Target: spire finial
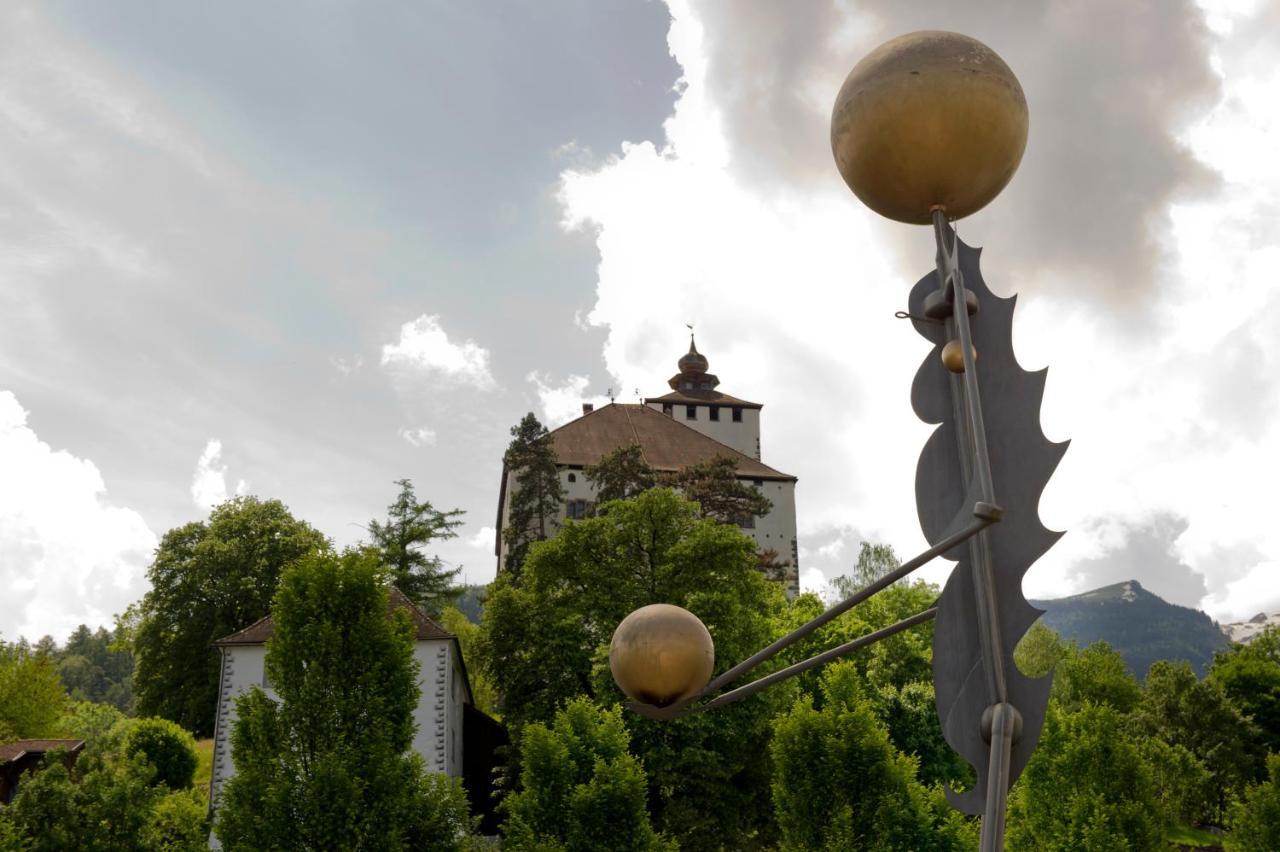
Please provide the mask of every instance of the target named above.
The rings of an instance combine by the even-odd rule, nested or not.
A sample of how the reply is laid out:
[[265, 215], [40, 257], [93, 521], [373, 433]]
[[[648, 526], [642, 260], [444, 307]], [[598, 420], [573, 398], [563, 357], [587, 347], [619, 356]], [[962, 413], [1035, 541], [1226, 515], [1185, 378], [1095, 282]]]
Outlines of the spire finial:
[[689, 354], [697, 354], [694, 336], [694, 325], [690, 323], [685, 323], [690, 332], [690, 345]]

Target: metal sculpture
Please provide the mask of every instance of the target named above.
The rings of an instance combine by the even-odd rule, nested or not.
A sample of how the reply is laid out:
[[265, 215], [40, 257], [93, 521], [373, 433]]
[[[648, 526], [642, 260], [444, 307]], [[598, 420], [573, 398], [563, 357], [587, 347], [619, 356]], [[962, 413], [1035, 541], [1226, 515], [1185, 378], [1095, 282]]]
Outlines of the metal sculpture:
[[[1039, 412], [1046, 371], [1026, 372], [1017, 363], [1010, 338], [1014, 299], [997, 298], [987, 288], [978, 268], [979, 251], [959, 241], [951, 222], [988, 204], [1010, 179], [1020, 161], [1027, 136], [1027, 111], [1021, 88], [1006, 64], [985, 45], [956, 33], [922, 32], [897, 38], [876, 49], [853, 69], [838, 95], [832, 121], [832, 145], [838, 167], [849, 186], [870, 208], [896, 221], [933, 225], [937, 265], [911, 289], [904, 317], [934, 346], [918, 370], [911, 392], [912, 407], [924, 422], [938, 424], [921, 453], [916, 474], [917, 509], [929, 549], [697, 689], [710, 673], [706, 646], [679, 648], [672, 658], [698, 662], [662, 667], [651, 656], [676, 641], [659, 623], [681, 625], [680, 632], [700, 640], [693, 614], [666, 605], [661, 618], [628, 616], [615, 635], [610, 657], [616, 680], [632, 699], [627, 707], [652, 719], [671, 719], [720, 707], [913, 626], [935, 618], [933, 669], [936, 703], [945, 740], [977, 771], [973, 789], [946, 793], [955, 808], [983, 816], [982, 850], [1002, 849], [1007, 792], [1034, 750], [1043, 721], [1051, 678], [1030, 679], [1018, 672], [1012, 657], [1014, 646], [1040, 614], [1021, 594], [1024, 572], [1062, 535], [1045, 529], [1038, 517], [1039, 496], [1067, 446], [1048, 442], [1040, 429]], [[718, 695], [764, 661], [940, 555], [956, 562], [937, 604], [914, 616]], [[650, 674], [642, 690], [635, 686], [640, 671]]]

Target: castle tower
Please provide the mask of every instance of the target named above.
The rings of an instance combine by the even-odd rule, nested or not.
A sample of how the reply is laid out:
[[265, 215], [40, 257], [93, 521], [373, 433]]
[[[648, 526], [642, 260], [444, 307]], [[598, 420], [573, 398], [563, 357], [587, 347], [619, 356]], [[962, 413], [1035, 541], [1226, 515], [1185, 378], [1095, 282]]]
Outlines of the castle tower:
[[760, 418], [761, 404], [740, 399], [716, 390], [721, 380], [710, 372], [708, 358], [697, 351], [692, 332], [689, 351], [678, 360], [679, 372], [667, 382], [673, 391], [662, 396], [646, 398], [644, 404], [758, 461], [761, 457], [760, 436]]

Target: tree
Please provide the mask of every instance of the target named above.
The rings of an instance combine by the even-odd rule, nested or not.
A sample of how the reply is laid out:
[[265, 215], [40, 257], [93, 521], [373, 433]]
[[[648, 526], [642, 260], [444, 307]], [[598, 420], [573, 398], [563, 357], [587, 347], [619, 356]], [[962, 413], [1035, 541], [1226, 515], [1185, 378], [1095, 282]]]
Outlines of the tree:
[[660, 477], [660, 483], [680, 490], [686, 498], [698, 504], [700, 516], [728, 524], [740, 524], [749, 519], [769, 514], [773, 503], [753, 487], [744, 484], [737, 479], [737, 463], [729, 456], [717, 456], [710, 461], [688, 466], [675, 473]]
[[68, 701], [54, 659], [50, 654], [33, 652], [26, 643], [21, 641], [12, 645], [0, 644], [0, 742], [15, 739], [47, 737], [57, 736], [61, 717]]
[[1213, 776], [1215, 793], [1208, 809], [1200, 818], [1221, 825], [1232, 793], [1240, 790], [1250, 770], [1246, 747], [1251, 735], [1249, 724], [1227, 697], [1220, 684], [1210, 679], [1199, 681], [1189, 663], [1160, 661], [1151, 666], [1146, 679], [1143, 699], [1132, 714], [1138, 729], [1171, 744], [1181, 746], [1193, 754]]
[[1142, 699], [1142, 688], [1129, 671], [1122, 657], [1104, 641], [1098, 641], [1083, 650], [1070, 647], [1057, 667], [1053, 687], [1053, 694], [1063, 708], [1069, 711], [1076, 711], [1086, 703], [1104, 704], [1112, 707], [1122, 714], [1130, 714]]
[[122, 632], [130, 633], [136, 661], [135, 688], [139, 713], [167, 718], [202, 737], [212, 736], [218, 694], [219, 658], [211, 643], [266, 616], [281, 572], [289, 563], [326, 545], [324, 537], [306, 523], [295, 519], [281, 502], [241, 496], [215, 507], [207, 522], [194, 522], [168, 531], [162, 539], [147, 575], [152, 586], [135, 613], [136, 624], [122, 623]]
[[510, 496], [506, 524], [501, 533], [508, 548], [503, 569], [518, 578], [532, 542], [546, 540], [554, 531], [564, 495], [557, 466], [553, 439], [550, 432], [529, 412], [511, 431], [513, 438], [504, 455], [504, 479], [510, 473], [514, 480]]
[[1065, 713], [1051, 703], [1037, 748], [1013, 792], [1010, 803], [1007, 842], [1010, 850], [1152, 850], [1164, 848], [1164, 827], [1150, 770], [1126, 729], [1121, 715], [1111, 707], [1087, 704], [1078, 713]]
[[821, 685], [824, 698], [820, 711], [806, 695], [774, 723], [774, 737], [769, 749], [775, 768], [772, 790], [776, 816], [783, 837], [783, 850], [830, 850], [863, 849], [898, 850], [967, 848], [969, 838], [961, 818], [933, 800], [926, 788], [915, 780], [914, 761], [896, 752], [860, 686], [858, 668], [848, 661], [831, 665], [822, 676]]
[[355, 550], [339, 556], [324, 551], [304, 557], [285, 570], [272, 606], [274, 633], [266, 648], [266, 673], [280, 701], [273, 701], [258, 687], [237, 698], [237, 719], [232, 734], [232, 755], [237, 771], [225, 787], [216, 822], [217, 835], [228, 849], [289, 848], [345, 848], [349, 849], [456, 848], [470, 830], [469, 821], [437, 820], [441, 810], [436, 783], [425, 781], [421, 758], [410, 752], [418, 694], [412, 625], [403, 611], [388, 616], [388, 592], [376, 555]]
[[208, 846], [204, 802], [191, 791], [168, 792], [165, 787], [152, 784], [154, 769], [141, 754], [130, 758], [113, 749], [87, 747], [72, 769], [67, 767], [60, 753], [49, 754], [42, 769], [24, 779], [9, 807], [0, 807], [0, 849], [5, 849], [6, 834], [16, 841], [11, 848], [40, 852], [71, 849], [87, 849], [105, 852], [195, 852]]
[[418, 502], [410, 479], [402, 479], [397, 482], [401, 489], [395, 501], [388, 508], [388, 519], [384, 524], [371, 519], [367, 529], [383, 564], [389, 569], [392, 583], [433, 617], [437, 617], [445, 604], [461, 590], [451, 584], [460, 572], [460, 568], [446, 569], [440, 557], [426, 554], [423, 549], [432, 542], [456, 537], [455, 529], [461, 525], [462, 510], [439, 511], [428, 502]]
[[502, 806], [508, 817], [503, 826], [504, 848], [515, 850], [564, 850], [568, 852], [646, 852], [676, 848], [675, 844], [660, 837], [652, 827], [646, 807], [646, 777], [641, 763], [628, 752], [629, 738], [618, 707], [608, 710], [596, 707], [587, 698], [577, 698], [556, 714], [550, 726], [531, 722], [522, 736], [520, 791], [509, 796]]
[[896, 570], [900, 567], [900, 561], [890, 545], [861, 541], [859, 555], [853, 573], [839, 577], [832, 581], [831, 585], [838, 600], [842, 600]]
[[1064, 643], [1056, 632], [1049, 628], [1041, 621], [1036, 621], [1022, 637], [1015, 648], [1014, 657], [1016, 665], [1023, 674], [1032, 678], [1042, 677], [1054, 671], [1059, 663], [1071, 652], [1068, 645]]
[[478, 664], [479, 646], [482, 641], [480, 626], [470, 621], [458, 608], [450, 606], [444, 609], [440, 621], [441, 625], [458, 639], [461, 655], [464, 663], [469, 662], [468, 671], [468, 678], [474, 705], [480, 711], [497, 718], [497, 688], [492, 678], [486, 670]]
[[125, 738], [125, 753], [129, 756], [142, 755], [156, 770], [152, 783], [165, 785], [174, 790], [190, 788], [194, 778], [197, 762], [194, 740], [190, 733], [168, 720], [160, 718], [149, 718], [135, 721]]
[[1248, 644], [1236, 645], [1216, 656], [1209, 672], [1209, 678], [1221, 685], [1228, 698], [1254, 725], [1249, 751], [1254, 757], [1249, 777], [1260, 780], [1266, 776], [1265, 757], [1268, 753], [1280, 753], [1280, 627], [1270, 627]]
[[[608, 504], [607, 514], [565, 526], [554, 538], [531, 547], [519, 584], [500, 574], [485, 605], [481, 659], [500, 690], [502, 715], [517, 744], [526, 722], [548, 722], [565, 702], [582, 694], [607, 707], [624, 697], [614, 686], [607, 665], [608, 644], [618, 623], [635, 608], [660, 601], [684, 606], [704, 621], [716, 641], [716, 671], [722, 671], [774, 639], [773, 620], [785, 605], [781, 590], [755, 572], [754, 542], [736, 528], [698, 517], [698, 507], [667, 488], [654, 488], [632, 499]], [[791, 701], [793, 685], [784, 685], [712, 714], [700, 714], [668, 723], [630, 719], [633, 749], [644, 761], [649, 781], [649, 800], [656, 825], [689, 849], [758, 845], [759, 832], [767, 828], [768, 766], [743, 744], [766, 740], [770, 715]]]
[[657, 473], [645, 460], [642, 448], [637, 444], [631, 444], [604, 455], [597, 464], [587, 466], [584, 472], [587, 480], [595, 490], [597, 503], [602, 504], [610, 501], [631, 498], [646, 490], [655, 487], [657, 483]]
[[1280, 847], [1280, 754], [1271, 754], [1267, 760], [1268, 777], [1266, 781], [1250, 787], [1241, 801], [1234, 804], [1231, 811], [1231, 832], [1226, 839], [1226, 848], [1232, 852], [1273, 852]]

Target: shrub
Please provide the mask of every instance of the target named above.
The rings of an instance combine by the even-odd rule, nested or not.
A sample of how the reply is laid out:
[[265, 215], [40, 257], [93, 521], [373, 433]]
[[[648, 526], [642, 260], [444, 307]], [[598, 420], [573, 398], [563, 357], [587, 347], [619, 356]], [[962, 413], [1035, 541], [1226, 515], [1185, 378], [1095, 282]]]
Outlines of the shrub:
[[174, 722], [159, 718], [149, 718], [137, 721], [126, 736], [125, 751], [130, 758], [140, 754], [156, 768], [156, 774], [152, 780], [152, 784], [164, 784], [175, 790], [191, 788], [197, 763], [197, 756], [192, 735]]

